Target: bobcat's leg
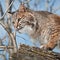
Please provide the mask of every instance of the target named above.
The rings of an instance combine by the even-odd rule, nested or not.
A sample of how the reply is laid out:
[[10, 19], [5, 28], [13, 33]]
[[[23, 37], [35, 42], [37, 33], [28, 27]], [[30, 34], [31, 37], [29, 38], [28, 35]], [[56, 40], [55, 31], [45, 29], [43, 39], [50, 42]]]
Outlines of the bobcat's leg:
[[56, 42], [53, 42], [51, 41], [47, 43], [48, 44], [42, 45], [39, 47], [45, 50], [53, 50], [56, 45], [57, 45]]
[[58, 33], [59, 32], [55, 33], [52, 35], [51, 34], [50, 40], [47, 44], [39, 46], [41, 47], [39, 48], [42, 48], [46, 50], [52, 50], [56, 47], [57, 43], [58, 39], [59, 41], [58, 37], [59, 39]]

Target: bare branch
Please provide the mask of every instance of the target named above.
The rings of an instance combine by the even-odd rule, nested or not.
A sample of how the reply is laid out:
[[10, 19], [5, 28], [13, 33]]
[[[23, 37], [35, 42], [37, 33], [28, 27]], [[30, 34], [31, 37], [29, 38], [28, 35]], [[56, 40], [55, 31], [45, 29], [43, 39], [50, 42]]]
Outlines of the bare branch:
[[11, 6], [14, 2], [15, 1], [12, 1], [8, 8], [6, 10], [2, 17], [0, 17], [0, 20], [3, 19], [6, 14]]
[[53, 0], [52, 5], [51, 3], [50, 7], [53, 7], [55, 3], [56, 0]]
[[30, 0], [25, 0], [24, 4], [25, 3], [26, 4], [30, 2]]
[[6, 37], [6, 35], [0, 40], [5, 41]]
[[9, 49], [13, 49], [15, 47], [11, 46], [0, 46], [0, 48], [7, 49], [5, 48]]
[[3, 11], [1, 3], [0, 4], [0, 8], [1, 16], [4, 14]]
[[49, 5], [49, 0], [46, 0], [45, 4], [46, 8], [47, 12], [48, 11]]
[[53, 10], [53, 7], [55, 3], [56, 0], [53, 0], [53, 2], [50, 7], [50, 12], [54, 11]]
[[9, 35], [11, 38], [13, 42], [14, 50], [14, 52], [17, 52], [17, 46], [16, 41], [12, 33], [9, 34]]
[[52, 12], [57, 12], [55, 11], [60, 10], [60, 6], [56, 8], [51, 9], [54, 11]]

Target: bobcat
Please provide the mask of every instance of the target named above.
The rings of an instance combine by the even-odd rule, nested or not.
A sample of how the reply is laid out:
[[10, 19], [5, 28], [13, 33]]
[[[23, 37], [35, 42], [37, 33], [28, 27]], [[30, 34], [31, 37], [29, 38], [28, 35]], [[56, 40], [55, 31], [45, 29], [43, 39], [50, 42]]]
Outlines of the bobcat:
[[57, 46], [55, 45], [59, 45], [60, 47], [59, 43], [60, 45], [60, 16], [58, 16], [55, 14], [45, 11], [34, 11], [30, 9], [29, 9], [23, 5], [20, 5], [20, 7], [18, 11], [14, 14], [13, 15], [13, 22], [14, 26], [18, 32], [19, 31], [21, 33], [26, 33], [30, 35], [28, 36], [30, 36], [33, 43], [36, 43], [37, 41], [42, 45], [39, 47], [47, 50], [52, 50]]

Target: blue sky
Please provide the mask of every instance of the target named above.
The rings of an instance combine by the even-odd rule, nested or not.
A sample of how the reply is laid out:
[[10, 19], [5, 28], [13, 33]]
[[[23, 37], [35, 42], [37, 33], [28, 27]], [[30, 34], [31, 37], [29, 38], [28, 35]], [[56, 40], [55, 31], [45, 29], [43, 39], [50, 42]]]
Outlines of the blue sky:
[[[27, 34], [19, 34], [18, 31], [16, 35], [19, 35], [16, 38], [18, 46], [21, 42], [22, 44], [26, 44], [32, 46], [33, 44], [31, 43], [30, 38]], [[45, 8], [45, 0], [41, 0], [38, 7], [37, 7], [37, 10], [46, 10], [46, 8]], [[3, 37], [3, 35], [5, 35], [6, 34], [6, 31], [0, 26], [0, 38]], [[14, 3], [16, 9], [14, 9], [14, 8], [12, 9], [14, 11], [17, 10], [19, 6], [19, 1], [16, 0]], [[6, 7], [4, 2], [5, 2], [5, 0], [0, 0], [1, 3], [4, 11], [5, 13]], [[56, 0], [55, 5], [54, 5], [54, 8], [56, 8], [60, 6], [60, 0]], [[30, 7], [31, 9], [36, 10], [34, 7], [33, 4], [35, 0], [33, 0], [29, 3], [30, 4]], [[58, 10], [57, 12], [55, 12], [56, 14], [60, 15], [60, 10]], [[53, 51], [60, 52], [60, 50], [57, 48]], [[49, 5], [51, 5], [53, 3], [51, 2]], [[21, 38], [20, 37], [23, 37], [24, 39]], [[51, 0], [52, 2], [53, 0]], [[19, 37], [19, 36], [21, 36]], [[24, 39], [25, 39], [25, 40]], [[7, 45], [7, 44], [6, 44]]]

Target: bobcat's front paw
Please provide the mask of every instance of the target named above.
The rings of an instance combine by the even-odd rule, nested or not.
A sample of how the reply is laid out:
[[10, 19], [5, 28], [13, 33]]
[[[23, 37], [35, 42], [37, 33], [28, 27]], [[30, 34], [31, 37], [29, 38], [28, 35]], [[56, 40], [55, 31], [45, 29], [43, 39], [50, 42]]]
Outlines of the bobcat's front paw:
[[40, 48], [46, 50], [52, 50], [52, 48], [47, 45], [41, 45]]

